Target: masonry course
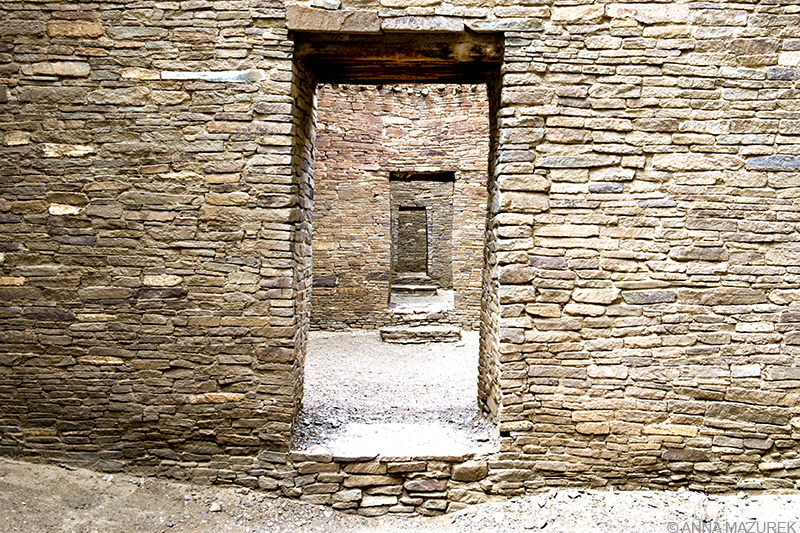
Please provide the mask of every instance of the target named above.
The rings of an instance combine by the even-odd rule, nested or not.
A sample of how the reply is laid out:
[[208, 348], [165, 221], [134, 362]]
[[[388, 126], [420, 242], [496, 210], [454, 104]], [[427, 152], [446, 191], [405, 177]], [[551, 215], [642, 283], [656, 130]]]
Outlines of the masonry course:
[[[8, 0], [0, 8], [0, 176], [0, 344], [0, 454], [252, 487], [301, 498], [305, 485], [337, 502], [359, 501], [364, 514], [388, 512], [395, 504], [435, 513], [471, 498], [470, 491], [511, 496], [550, 485], [688, 487], [711, 491], [797, 487], [800, 465], [798, 236], [800, 20], [793, 1], [558, 4], [345, 1], [332, 10], [276, 0], [226, 2], [30, 4]], [[427, 462], [424, 486], [402, 476], [348, 478], [346, 471], [299, 474], [300, 464], [327, 462], [289, 456], [293, 417], [301, 405], [305, 341], [312, 312], [315, 76], [333, 76], [311, 60], [315, 43], [295, 62], [295, 42], [362, 38], [435, 42], [442, 56], [397, 64], [374, 56], [360, 76], [464, 81], [475, 71], [487, 82], [489, 132], [486, 230], [483, 241], [479, 402], [499, 424], [501, 450], [487, 461], [483, 481], [458, 481], [461, 460]], [[359, 69], [340, 61], [341, 73], [359, 82]], [[503, 46], [501, 63], [490, 37], [499, 34]], [[401, 487], [399, 495], [379, 493], [386, 486]]]

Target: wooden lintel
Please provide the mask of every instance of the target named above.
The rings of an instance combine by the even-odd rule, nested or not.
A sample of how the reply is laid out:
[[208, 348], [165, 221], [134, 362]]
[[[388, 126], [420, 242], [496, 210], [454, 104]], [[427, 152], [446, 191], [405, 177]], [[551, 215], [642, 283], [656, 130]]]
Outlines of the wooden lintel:
[[503, 55], [502, 38], [493, 34], [477, 34], [465, 32], [460, 34], [394, 34], [388, 35], [308, 34], [296, 35], [295, 57], [313, 70], [318, 81], [336, 83], [394, 83], [417, 82], [458, 83], [482, 83], [489, 72], [497, 71], [502, 63]]

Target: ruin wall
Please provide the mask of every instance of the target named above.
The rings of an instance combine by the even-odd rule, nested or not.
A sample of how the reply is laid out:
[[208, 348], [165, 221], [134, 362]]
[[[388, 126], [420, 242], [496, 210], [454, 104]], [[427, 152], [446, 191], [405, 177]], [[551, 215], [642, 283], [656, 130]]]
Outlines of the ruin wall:
[[[489, 459], [480, 492], [511, 495], [549, 485], [686, 486], [713, 491], [796, 487], [800, 472], [800, 233], [800, 19], [795, 0], [760, 0], [737, 3], [647, 2], [530, 3], [492, 2], [315, 1], [332, 9], [272, 0], [49, 4], [9, 1], [0, 4], [0, 406], [0, 454], [252, 486], [291, 495], [322, 474], [309, 469], [300, 474], [290, 458], [291, 426], [302, 397], [303, 338], [309, 326], [314, 137], [313, 70], [293, 60], [297, 34], [424, 35], [502, 34], [504, 53], [491, 103], [489, 193], [482, 306], [481, 401], [498, 419], [502, 449]], [[443, 461], [410, 477], [447, 479], [452, 465]], [[464, 495], [444, 485], [442, 500], [455, 501]], [[351, 473], [335, 467], [344, 484]]]

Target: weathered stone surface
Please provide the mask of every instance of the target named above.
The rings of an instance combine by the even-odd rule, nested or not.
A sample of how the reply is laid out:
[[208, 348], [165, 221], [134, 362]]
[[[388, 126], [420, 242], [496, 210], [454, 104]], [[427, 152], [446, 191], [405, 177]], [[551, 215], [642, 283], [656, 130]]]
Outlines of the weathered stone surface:
[[46, 62], [33, 64], [33, 70], [35, 74], [46, 75], [51, 75], [69, 77], [84, 77], [89, 75], [90, 71], [90, 67], [88, 63], [73, 61], [67, 62]]
[[88, 91], [86, 88], [78, 87], [32, 87], [21, 87], [18, 92], [18, 98], [20, 102], [39, 103], [53, 103], [58, 104], [85, 103]]
[[419, 479], [405, 482], [403, 487], [409, 492], [441, 492], [447, 489], [447, 481], [438, 479]]
[[47, 21], [47, 33], [52, 37], [92, 38], [101, 37], [104, 32], [102, 24], [97, 22], [56, 20]]
[[230, 83], [248, 83], [261, 81], [267, 78], [264, 71], [259, 69], [252, 69], [250, 70], [212, 71], [162, 71], [160, 77], [164, 80], [200, 80], [209, 82]]
[[296, 31], [323, 32], [338, 31], [356, 33], [379, 33], [381, 29], [381, 22], [376, 12], [363, 10], [344, 10], [334, 11], [312, 8], [293, 4], [286, 7], [286, 22], [289, 29]]
[[645, 305], [661, 303], [668, 303], [676, 301], [677, 297], [676, 293], [672, 291], [654, 290], [647, 290], [645, 291], [622, 291], [622, 296], [625, 302], [632, 305]]
[[760, 290], [745, 288], [737, 288], [721, 287], [716, 289], [706, 290], [683, 290], [679, 291], [680, 301], [693, 304], [706, 305], [747, 305], [763, 303], [767, 302], [765, 293]]
[[589, 192], [602, 194], [613, 193], [618, 193], [622, 192], [624, 187], [621, 183], [609, 183], [595, 182], [589, 184]]
[[605, 14], [605, 7], [602, 5], [583, 5], [579, 6], [574, 6], [554, 7], [551, 11], [551, 21], [558, 23], [571, 23], [575, 24], [599, 22]]
[[586, 435], [606, 435], [610, 433], [610, 424], [606, 422], [584, 422], [575, 424], [575, 428], [578, 433]]
[[362, 491], [359, 489], [353, 489], [349, 490], [343, 490], [335, 493], [331, 496], [334, 502], [351, 502], [360, 500], [362, 497]]
[[500, 19], [492, 19], [488, 20], [480, 19], [468, 19], [464, 21], [466, 27], [475, 32], [492, 32], [525, 31], [539, 31], [543, 28], [543, 24], [540, 19], [530, 18], [502, 18]]
[[631, 4], [613, 3], [606, 6], [606, 14], [612, 18], [630, 18], [646, 24], [671, 23], [681, 23], [687, 21], [690, 13], [689, 6], [685, 4], [661, 4], [647, 3]]
[[523, 212], [523, 213], [545, 211], [549, 205], [547, 196], [543, 194], [520, 192], [503, 192], [500, 197], [501, 207], [512, 210]]
[[617, 379], [625, 379], [628, 375], [628, 368], [623, 365], [592, 365], [588, 367], [587, 372], [588, 376], [594, 378]]
[[699, 246], [697, 247], [676, 247], [671, 249], [669, 255], [673, 259], [680, 261], [714, 261], [712, 262], [727, 261], [729, 258], [729, 254], [723, 247], [709, 247]]
[[352, 488], [353, 487], [368, 487], [373, 486], [394, 485], [401, 481], [399, 478], [390, 476], [372, 475], [352, 475], [344, 479], [343, 483], [344, 487]]
[[701, 171], [720, 170], [724, 169], [735, 170], [742, 168], [745, 163], [741, 158], [733, 156], [723, 155], [687, 154], [655, 154], [653, 157], [653, 167], [657, 170], [680, 171]]
[[780, 155], [775, 155], [752, 158], [747, 160], [747, 170], [774, 171], [795, 171], [800, 169], [800, 156]]
[[779, 54], [778, 64], [782, 66], [789, 67], [796, 67], [800, 66], [800, 51], [784, 51]]
[[618, 289], [576, 289], [572, 295], [573, 299], [578, 302], [600, 304], [612, 304], [619, 296], [621, 291]]
[[706, 412], [706, 417], [727, 420], [735, 420], [767, 424], [784, 425], [789, 422], [790, 414], [788, 409], [776, 407], [766, 407], [732, 403], [722, 403], [716, 402], [711, 404]]
[[606, 155], [586, 155], [582, 156], [553, 156], [545, 157], [537, 161], [537, 166], [544, 168], [585, 168], [607, 166], [615, 164], [619, 162], [619, 157]]
[[372, 507], [390, 505], [396, 505], [399, 499], [395, 496], [364, 496], [361, 501], [361, 507]]
[[598, 83], [592, 85], [589, 89], [589, 96], [593, 98], [639, 98], [641, 95], [641, 89], [638, 85], [624, 84], [608, 84]]
[[[0, 3], [1, 150], [0, 245], [0, 452], [123, 471], [131, 465], [165, 475], [233, 483], [369, 516], [392, 512], [436, 514], [495, 495], [515, 495], [552, 484], [619, 485], [627, 488], [672, 485], [717, 491], [759, 487], [792, 487], [799, 467], [798, 354], [800, 343], [800, 240], [797, 82], [800, 78], [800, 39], [791, 35], [800, 21], [795, 2], [758, 0], [736, 4], [599, 0], [514, 3], [420, 0], [282, 2], [255, 0], [247, 5], [188, 0], [172, 5]], [[287, 453], [300, 400], [308, 329], [400, 326], [482, 329], [477, 386], [480, 406], [496, 418], [502, 450], [467, 464], [465, 457], [334, 457], [329, 453]], [[400, 313], [386, 306], [395, 276], [391, 240], [401, 206], [420, 210], [411, 228], [432, 248], [450, 243], [452, 260], [429, 259], [420, 239], [407, 238], [420, 271], [452, 273], [455, 309]], [[425, 187], [390, 187], [416, 173], [441, 174]], [[423, 482], [437, 486], [411, 493], [403, 485]], [[446, 215], [434, 212], [433, 200], [453, 205]]]
[[406, 17], [387, 18], [383, 21], [381, 27], [386, 32], [396, 31], [440, 32], [460, 32], [464, 31], [464, 22], [460, 19], [445, 17], [437, 17], [410, 16]]
[[43, 22], [36, 20], [29, 20], [11, 19], [0, 22], [0, 35], [6, 37], [32, 35], [40, 35], [44, 33], [46, 27]]
[[453, 481], [468, 482], [480, 481], [488, 475], [488, 465], [483, 461], [471, 461], [453, 466], [452, 477]]
[[245, 395], [241, 393], [207, 393], [188, 397], [188, 403], [193, 404], [202, 404], [206, 403], [217, 404], [235, 402], [240, 402], [245, 400]]
[[132, 105], [132, 106], [143, 105], [147, 102], [150, 93], [150, 89], [143, 87], [132, 87], [134, 88], [112, 89], [102, 89], [88, 93], [88, 102], [95, 104]]
[[162, 274], [163, 275], [145, 276], [143, 280], [144, 285], [148, 286], [157, 287], [168, 287], [175, 286], [180, 284], [183, 278], [179, 276], [170, 275]]
[[22, 310], [22, 316], [33, 320], [54, 321], [71, 321], [75, 319], [75, 317], [73, 313], [57, 307], [27, 307]]
[[43, 156], [48, 158], [63, 157], [80, 157], [94, 152], [95, 150], [93, 146], [89, 145], [74, 145], [60, 144], [44, 143], [42, 147]]
[[777, 367], [777, 366], [769, 369], [767, 373], [767, 379], [772, 380], [800, 380], [800, 367]]
[[67, 215], [76, 215], [82, 213], [82, 208], [76, 206], [60, 204], [51, 204], [48, 208], [48, 212], [52, 215], [62, 216]]
[[166, 37], [170, 34], [166, 29], [150, 26], [115, 26], [106, 28], [107, 36], [117, 40], [127, 40], [140, 41], [161, 39]]

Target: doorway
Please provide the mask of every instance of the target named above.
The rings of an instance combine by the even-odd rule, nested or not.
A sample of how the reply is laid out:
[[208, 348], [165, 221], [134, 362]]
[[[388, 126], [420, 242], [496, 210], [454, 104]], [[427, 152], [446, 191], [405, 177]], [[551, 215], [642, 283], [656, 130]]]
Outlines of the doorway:
[[[488, 150], [484, 156], [488, 164], [486, 187], [486, 215], [481, 224], [482, 237], [477, 244], [479, 257], [475, 258], [481, 273], [478, 320], [479, 336], [477, 406], [489, 419], [496, 420], [499, 413], [498, 336], [497, 328], [499, 312], [496, 251], [497, 233], [495, 198], [497, 192], [495, 171], [499, 109], [498, 77], [502, 56], [502, 39], [496, 35], [480, 36], [462, 34], [426, 35], [424, 39], [438, 51], [438, 57], [430, 57], [430, 47], [420, 46], [418, 36], [411, 34], [372, 36], [330, 35], [295, 35], [296, 51], [294, 70], [296, 133], [293, 163], [296, 180], [303, 202], [295, 236], [294, 250], [296, 263], [295, 304], [297, 327], [294, 344], [298, 388], [295, 392], [296, 410], [301, 406], [303, 395], [303, 374], [311, 320], [311, 290], [315, 279], [324, 279], [327, 286], [336, 286], [336, 276], [314, 276], [312, 255], [313, 213], [315, 191], [314, 164], [317, 88], [320, 83], [382, 84], [405, 82], [431, 84], [454, 81], [462, 84], [485, 85], [489, 107], [489, 131]], [[402, 211], [398, 208], [398, 255], [400, 242], [405, 242], [412, 255], [403, 258], [411, 269], [421, 269], [421, 257], [425, 257], [425, 272], [432, 268], [429, 229], [430, 211], [426, 206], [406, 205]], [[424, 221], [425, 246], [411, 245], [410, 238], [423, 232]], [[479, 52], [467, 56], [463, 52], [465, 43]], [[441, 50], [462, 50], [449, 58]], [[401, 214], [405, 229], [401, 240], [399, 229]], [[356, 264], [359, 260], [357, 253], [352, 256]]]

